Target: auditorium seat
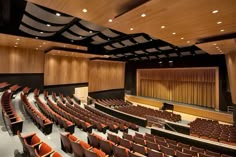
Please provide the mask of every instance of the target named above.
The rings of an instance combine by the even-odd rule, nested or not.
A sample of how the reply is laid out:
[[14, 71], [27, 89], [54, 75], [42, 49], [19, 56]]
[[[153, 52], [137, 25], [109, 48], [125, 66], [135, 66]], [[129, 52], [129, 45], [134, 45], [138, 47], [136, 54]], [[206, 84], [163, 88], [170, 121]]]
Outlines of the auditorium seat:
[[192, 155], [188, 154], [182, 152], [177, 150], [176, 153], [176, 157], [192, 157]]
[[210, 155], [209, 155], [201, 153], [200, 154], [199, 152], [198, 157], [215, 157]]
[[93, 133], [88, 133], [88, 144], [89, 144], [94, 147], [97, 148], [99, 148], [100, 144], [98, 143], [100, 143], [100, 139]]
[[156, 142], [154, 137], [146, 136], [145, 135], [145, 140], [151, 142], [155, 143]]
[[178, 151], [182, 151], [182, 147], [179, 146], [175, 144], [170, 144], [172, 143], [168, 144], [169, 148], [170, 148], [174, 149], [175, 153], [178, 149]]
[[51, 157], [62, 157], [62, 155], [57, 152], [53, 152], [50, 156]]
[[145, 157], [147, 156], [136, 152], [132, 153], [134, 152], [129, 151], [129, 157]]
[[183, 149], [183, 153], [189, 154], [193, 156], [197, 156], [198, 154], [198, 152], [196, 151], [191, 150], [184, 148]]
[[70, 141], [72, 146], [73, 154], [74, 152], [74, 157], [83, 157], [85, 153], [84, 152], [85, 149], [89, 149], [91, 146], [83, 141], [76, 142], [72, 141]]
[[137, 144], [133, 143], [133, 151], [136, 152], [141, 153], [139, 154], [147, 155], [147, 148], [144, 146]]
[[190, 145], [179, 142], [178, 143], [177, 145], [183, 148], [190, 149]]
[[50, 155], [52, 152], [53, 154], [53, 151], [51, 147], [47, 144], [43, 142], [41, 144], [37, 145], [35, 149], [35, 153], [36, 157], [42, 157]]
[[108, 140], [100, 140], [100, 149], [105, 153], [111, 156], [113, 153], [113, 148], [115, 144], [115, 143], [112, 142]]
[[115, 157], [129, 157], [129, 152], [130, 150], [121, 146], [114, 145], [114, 154], [113, 152], [114, 156]]
[[203, 153], [204, 155], [205, 150], [202, 148], [200, 148], [193, 146], [192, 145], [191, 150], [195, 151], [199, 153]]
[[175, 154], [175, 153], [174, 149], [166, 147], [167, 146], [160, 145], [160, 148], [161, 152], [165, 154], [165, 155], [174, 156]]
[[23, 151], [27, 153], [28, 154], [30, 154], [30, 150], [32, 154], [33, 152], [33, 150], [35, 146], [41, 144], [39, 143], [43, 143], [42, 142], [38, 136], [37, 137], [36, 133], [34, 133], [24, 136], [21, 135], [21, 134], [19, 130], [17, 133], [23, 147]]
[[208, 150], [207, 151], [206, 149], [205, 154], [208, 155], [216, 157], [220, 157], [221, 156], [220, 153], [215, 152]]
[[109, 140], [115, 143], [115, 144], [119, 144], [120, 143], [120, 139], [122, 139], [118, 136], [113, 134], [108, 133], [107, 136], [108, 134], [107, 139]]
[[133, 148], [132, 149], [133, 143], [133, 142], [129, 140], [121, 138], [120, 141], [120, 146], [122, 146], [128, 149], [132, 150]]
[[71, 144], [69, 137], [72, 139], [70, 140], [77, 141], [78, 141], [78, 139], [69, 133], [67, 132], [65, 133], [60, 133], [61, 145], [61, 149], [66, 152], [71, 153], [72, 153], [72, 149]]
[[148, 141], [146, 142], [147, 148], [148, 148], [158, 151], [160, 150], [158, 144], [157, 143], [153, 143], [153, 142]]
[[133, 141], [133, 136], [129, 134], [124, 132], [123, 134], [123, 138], [128, 140]]
[[141, 138], [134, 136], [133, 139], [134, 142], [141, 145], [146, 146], [146, 140], [145, 140], [142, 138]]
[[154, 150], [148, 148], [147, 150], [148, 154], [148, 157], [163, 157], [163, 154], [161, 152]]

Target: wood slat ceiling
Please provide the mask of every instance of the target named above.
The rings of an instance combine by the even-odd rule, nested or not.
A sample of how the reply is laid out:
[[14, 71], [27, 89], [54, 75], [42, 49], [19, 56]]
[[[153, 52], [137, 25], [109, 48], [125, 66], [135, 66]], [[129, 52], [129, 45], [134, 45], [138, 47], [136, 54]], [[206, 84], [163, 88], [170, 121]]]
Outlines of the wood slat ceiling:
[[38, 39], [34, 39], [25, 37], [20, 37], [12, 35], [2, 34], [0, 34], [0, 45], [3, 46], [15, 47], [20, 48], [24, 48], [40, 50], [46, 51], [47, 50], [50, 48], [55, 47], [60, 47], [74, 49], [87, 50], [87, 47], [78, 45], [67, 44], [63, 43], [47, 41]]
[[87, 54], [83, 53], [73, 52], [69, 51], [71, 52], [60, 50], [52, 50], [50, 51], [46, 54], [51, 55], [65, 56], [72, 57], [87, 58], [87, 59], [94, 58], [107, 58], [103, 55]]
[[[143, 32], [155, 37], [161, 39], [177, 46], [182, 46], [196, 43], [199, 39], [209, 37], [236, 32], [236, 22], [235, 18], [236, 14], [236, 0], [180, 0], [176, 1], [170, 0], [151, 0], [129, 11], [114, 19], [112, 23], [107, 20], [120, 14], [119, 8], [124, 7], [125, 4], [133, 3], [136, 1], [121, 0], [123, 1], [115, 0], [111, 2], [107, 0], [85, 1], [71, 0], [69, 4], [67, 0], [52, 0], [48, 1], [36, 0], [28, 0], [34, 3], [72, 15], [114, 29], [126, 33], [138, 33]], [[89, 11], [83, 14], [82, 10], [84, 7]], [[217, 14], [212, 14], [212, 10], [219, 10]], [[141, 14], [145, 13], [146, 17], [142, 18]], [[164, 29], [160, 28], [165, 25]], [[133, 31], [129, 30], [134, 27]], [[217, 24], [220, 20], [221, 24]], [[175, 35], [171, 34], [175, 31]], [[223, 29], [223, 32], [219, 31]]]
[[226, 40], [222, 40], [213, 42], [209, 42], [200, 44], [197, 44], [196, 46], [205, 51], [209, 53], [210, 54], [221, 54], [232, 53], [232, 52], [236, 53], [236, 40], [234, 39], [230, 39]]

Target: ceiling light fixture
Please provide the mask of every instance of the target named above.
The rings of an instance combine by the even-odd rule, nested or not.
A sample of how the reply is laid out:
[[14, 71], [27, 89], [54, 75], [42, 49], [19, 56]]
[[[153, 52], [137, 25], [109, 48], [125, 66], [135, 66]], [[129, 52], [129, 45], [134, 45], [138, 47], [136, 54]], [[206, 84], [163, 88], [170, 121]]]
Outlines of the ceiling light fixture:
[[218, 45], [215, 43], [213, 44], [212, 45], [216, 46], [214, 45]]
[[85, 8], [82, 10], [85, 14], [87, 11], [87, 9]]
[[56, 16], [61, 16], [61, 14], [60, 13], [56, 13]]
[[217, 24], [221, 24], [223, 22], [219, 21], [218, 20]]
[[13, 46], [16, 47], [17, 47], [17, 45]]
[[38, 39], [38, 37], [35, 37], [35, 39]]
[[166, 27], [164, 25], [160, 27], [163, 29]]
[[223, 32], [226, 30], [222, 29], [219, 31]]
[[14, 43], [17, 44], [18, 44], [18, 42]]
[[214, 14], [220, 12], [217, 10], [215, 10], [211, 12]]
[[15, 39], [19, 41], [21, 39], [19, 38]]
[[43, 34], [45, 32], [40, 32], [40, 34]]
[[131, 31], [135, 30], [133, 29], [135, 28], [130, 28]]
[[159, 60], [159, 64], [162, 64], [164, 62], [160, 61]]
[[34, 48], [37, 50], [38, 50], [38, 48]]
[[185, 39], [183, 38], [185, 37], [181, 37], [181, 40]]
[[39, 47], [42, 47], [40, 44]]
[[112, 22], [114, 20], [110, 19], [109, 18], [108, 22]]
[[89, 33], [93, 33], [93, 31], [89, 31]]
[[142, 15], [141, 13], [141, 17], [146, 17], [146, 14], [144, 12]]
[[169, 63], [173, 63], [173, 61], [171, 60], [169, 60]]
[[43, 44], [46, 44], [44, 41]]
[[171, 33], [174, 35], [176, 35], [176, 32]]
[[46, 24], [46, 26], [50, 27], [51, 25], [50, 24]]
[[190, 43], [190, 41], [185, 41], [188, 43]]

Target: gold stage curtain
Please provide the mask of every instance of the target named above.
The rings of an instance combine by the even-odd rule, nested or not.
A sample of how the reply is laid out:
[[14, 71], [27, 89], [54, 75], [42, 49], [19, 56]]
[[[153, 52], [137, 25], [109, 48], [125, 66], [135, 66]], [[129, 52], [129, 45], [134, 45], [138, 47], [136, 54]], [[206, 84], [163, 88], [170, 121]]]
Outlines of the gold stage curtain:
[[171, 68], [173, 69], [138, 69], [137, 73], [138, 73], [137, 78], [138, 86], [137, 84], [138, 91], [137, 95], [162, 99], [172, 101], [183, 103], [192, 104], [198, 105], [206, 107], [215, 108], [216, 106], [216, 68], [175, 68], [177, 69]]

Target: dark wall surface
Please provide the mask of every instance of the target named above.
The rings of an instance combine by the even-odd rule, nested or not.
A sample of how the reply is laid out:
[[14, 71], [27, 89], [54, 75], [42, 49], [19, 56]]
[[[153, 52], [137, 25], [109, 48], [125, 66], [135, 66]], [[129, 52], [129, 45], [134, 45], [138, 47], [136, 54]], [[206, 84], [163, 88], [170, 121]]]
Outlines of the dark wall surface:
[[229, 99], [228, 82], [227, 70], [224, 55], [199, 55], [197, 56], [184, 57], [173, 59], [175, 58], [171, 59], [174, 63], [170, 64], [167, 59], [163, 60], [162, 59], [162, 64], [159, 63], [160, 60], [146, 61], [137, 61], [129, 62], [126, 64], [125, 79], [125, 90], [129, 92], [130, 94], [135, 95], [136, 95], [136, 70], [139, 69], [160, 68], [181, 68], [188, 67], [186, 68], [193, 67], [219, 67], [219, 84], [220, 98], [219, 102], [220, 106], [220, 110], [225, 111], [227, 110], [227, 105], [231, 105], [232, 101]]
[[0, 82], [8, 82], [10, 84], [17, 84], [21, 86], [27, 86], [33, 89], [37, 88], [41, 90], [43, 89], [43, 83], [44, 85], [43, 79], [44, 81], [44, 75], [42, 73], [38, 74], [36, 74], [32, 73], [34, 74], [0, 74]]
[[98, 99], [104, 99], [111, 98], [111, 99], [113, 98], [124, 99], [124, 89], [111, 89], [113, 90], [109, 90], [94, 92], [89, 92], [88, 95], [93, 98]]

